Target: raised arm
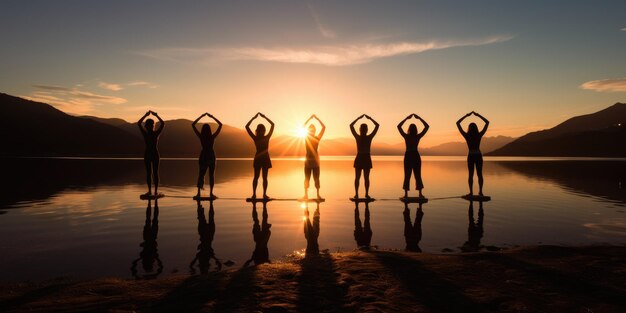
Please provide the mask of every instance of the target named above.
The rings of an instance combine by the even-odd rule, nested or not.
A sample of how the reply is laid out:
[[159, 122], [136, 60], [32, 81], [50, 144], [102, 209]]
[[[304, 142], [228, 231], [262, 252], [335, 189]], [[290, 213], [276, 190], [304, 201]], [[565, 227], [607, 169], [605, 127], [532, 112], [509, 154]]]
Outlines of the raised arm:
[[191, 126], [194, 131], [195, 135], [196, 133], [197, 137], [199, 137], [201, 136], [199, 131], [197, 130], [196, 125], [204, 115], [205, 117], [206, 113], [205, 113], [201, 115], [197, 118], [197, 119], [193, 121]]
[[312, 115], [304, 122], [303, 127], [307, 127], [306, 126], [314, 117], [314, 115]]
[[405, 122], [412, 117], [413, 114], [410, 114], [397, 125], [397, 128], [400, 133], [403, 137], [406, 137], [407, 135], [403, 128]]
[[465, 136], [466, 134], [466, 133], [463, 129], [461, 125], [461, 124], [463, 121], [464, 120], [472, 114], [472, 112], [468, 113], [459, 119], [456, 123], [458, 129], [461, 134]]
[[318, 136], [316, 137], [319, 139], [321, 139], [325, 132], [326, 127], [324, 123], [314, 114], [313, 117], [319, 122], [321, 126], [321, 130]]
[[154, 116], [158, 119], [159, 123], [159, 127], [156, 131], [156, 134], [159, 135], [162, 131], [164, 128], [164, 124], [165, 124], [163, 120], [156, 112], [152, 112]]
[[429, 129], [429, 124], [423, 119], [420, 116], [416, 115], [415, 116], [416, 118], [422, 122], [423, 126], [424, 126], [422, 131], [419, 135], [420, 138], [424, 136]]
[[274, 122], [268, 118], [268, 117], [261, 113], [260, 112], [260, 116], [267, 120], [268, 121], [270, 125], [270, 129], [266, 137], [270, 137], [274, 134], [273, 133], [275, 126]]
[[365, 116], [365, 114], [362, 115], [358, 117], [350, 124], [350, 128], [351, 132], [354, 137], [358, 137], [359, 136], [354, 127], [354, 126], [358, 120]]
[[254, 134], [250, 128], [251, 123], [258, 117], [260, 113], [257, 113], [257, 114], [253, 116], [245, 126], [247, 132], [252, 139], [256, 138], [255, 134]]
[[223, 124], [217, 118], [211, 114], [207, 113], [205, 113], [208, 117], [212, 118], [218, 125], [218, 126], [217, 130], [213, 133], [213, 138], [216, 138], [220, 133], [222, 129]]
[[375, 125], [374, 129], [369, 136], [372, 137], [374, 137], [377, 133], [379, 129], [380, 124], [368, 115], [365, 115], [365, 117], [369, 119]]
[[485, 134], [487, 130], [489, 125], [489, 121], [480, 114], [475, 112], [473, 113], [478, 117], [485, 123], [483, 128], [480, 132], [480, 134], [481, 136]]
[[143, 115], [137, 123], [138, 126], [142, 134], [145, 134], [145, 130], [143, 126], [143, 123], [146, 118], [151, 114], [151, 111], [148, 111]]

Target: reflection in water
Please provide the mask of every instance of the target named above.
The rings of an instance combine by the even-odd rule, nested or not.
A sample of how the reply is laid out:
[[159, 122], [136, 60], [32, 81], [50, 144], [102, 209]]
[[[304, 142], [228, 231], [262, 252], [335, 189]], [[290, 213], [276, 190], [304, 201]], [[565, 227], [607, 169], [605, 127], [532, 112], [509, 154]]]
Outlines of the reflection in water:
[[199, 270], [201, 274], [207, 274], [210, 269], [210, 262], [212, 258], [215, 262], [218, 271], [221, 270], [222, 265], [218, 258], [216, 258], [212, 245], [215, 233], [214, 206], [214, 201], [210, 201], [210, 206], [208, 214], [208, 223], [205, 217], [204, 210], [201, 201], [197, 201], [198, 232], [200, 243], [197, 247], [197, 252], [195, 257], [189, 265], [192, 276], [196, 273], [195, 264], [197, 262]]
[[248, 266], [253, 260], [256, 266], [257, 265], [270, 262], [269, 257], [268, 244], [271, 234], [270, 229], [272, 225], [268, 223], [267, 202], [263, 201], [262, 222], [259, 223], [258, 215], [256, 206], [258, 202], [253, 202], [253, 206], [252, 217], [254, 222], [252, 230], [253, 236], [255, 243], [255, 248], [250, 259], [244, 263], [244, 267]]
[[304, 212], [305, 216], [304, 227], [304, 232], [307, 243], [306, 254], [307, 256], [319, 254], [319, 248], [318, 239], [320, 231], [320, 219], [319, 202], [316, 202], [316, 209], [313, 215], [313, 221], [311, 222], [310, 216], [308, 208], [308, 203], [306, 203], [305, 211]]
[[483, 219], [484, 215], [483, 208], [483, 202], [479, 200], [479, 208], [477, 220], [476, 222], [474, 218], [473, 201], [469, 201], [468, 218], [468, 239], [460, 249], [464, 252], [475, 252], [480, 250], [480, 242], [483, 236]]
[[355, 201], [354, 221], [355, 225], [354, 233], [354, 237], [357, 244], [357, 248], [362, 249], [369, 249], [371, 244], [372, 235], [373, 233], [371, 229], [370, 222], [370, 218], [369, 203], [365, 201], [364, 224], [361, 223], [359, 208], [359, 202]]
[[415, 221], [413, 223], [411, 222], [410, 211], [407, 201], [404, 204], [403, 218], [404, 216], [404, 235], [406, 243], [406, 251], [419, 252], [423, 252], [419, 246], [422, 236], [422, 227], [421, 225], [424, 214], [422, 208], [423, 203], [419, 203], [419, 206], [416, 211]]
[[[154, 200], [154, 210], [152, 210], [151, 200], [148, 200], [148, 204], [146, 210], [146, 217], [143, 229], [143, 242], [139, 245], [143, 248], [140, 253], [140, 257], [132, 261], [131, 272], [133, 276], [138, 279], [154, 279], [162, 273], [163, 269], [163, 265], [159, 257], [157, 248], [158, 222], [159, 209], [158, 204], [158, 200]], [[141, 262], [144, 273], [143, 275], [138, 273], [137, 268], [139, 261]], [[155, 261], [157, 264], [157, 270], [154, 269]]]

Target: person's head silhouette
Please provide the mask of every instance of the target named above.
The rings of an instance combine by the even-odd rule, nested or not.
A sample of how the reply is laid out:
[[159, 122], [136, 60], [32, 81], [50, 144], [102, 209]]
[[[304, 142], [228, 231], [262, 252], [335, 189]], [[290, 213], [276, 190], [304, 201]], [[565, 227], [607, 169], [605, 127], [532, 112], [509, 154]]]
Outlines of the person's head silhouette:
[[148, 131], [153, 131], [154, 129], [154, 120], [152, 119], [147, 119], [145, 122], [145, 129]]
[[479, 133], [478, 127], [476, 123], [473, 122], [468, 125], [468, 129], [467, 133], [471, 135], [478, 135]]
[[266, 129], [264, 125], [262, 124], [258, 124], [256, 130], [256, 135], [259, 136], [264, 136], [266, 131]]
[[411, 124], [408, 129], [408, 134], [412, 136], [416, 136], [418, 134], [418, 130], [416, 125], [415, 124]]
[[368, 125], [364, 123], [363, 122], [360, 126], [360, 135], [363, 136], [367, 135], [368, 131]]
[[204, 124], [201, 129], [201, 137], [204, 138], [208, 138], [212, 136], [212, 132], [209, 124]]
[[314, 136], [316, 132], [316, 127], [312, 124], [310, 125], [309, 125], [308, 129], [308, 133], [310, 136]]

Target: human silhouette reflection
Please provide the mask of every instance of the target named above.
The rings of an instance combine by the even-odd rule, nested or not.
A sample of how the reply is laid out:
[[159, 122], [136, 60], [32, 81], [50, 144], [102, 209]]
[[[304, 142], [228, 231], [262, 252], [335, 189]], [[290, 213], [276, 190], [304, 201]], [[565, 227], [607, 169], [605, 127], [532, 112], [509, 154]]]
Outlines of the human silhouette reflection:
[[[371, 150], [371, 144], [374, 137], [377, 133], [379, 129], [379, 124], [372, 118], [369, 115], [363, 114], [353, 121], [350, 125], [351, 132], [356, 141], [357, 147], [357, 154], [355, 158], [353, 167], [355, 168], [355, 180], [354, 184], [355, 190], [355, 194], [354, 198], [358, 200], [359, 180], [360, 182], [361, 173], [363, 173], [365, 190], [365, 198], [370, 198], [369, 193], [370, 180], [369, 178], [372, 167]], [[368, 126], [366, 123], [362, 123], [359, 128], [359, 132], [356, 131], [355, 126], [358, 120], [363, 118], [369, 119], [375, 126], [374, 130], [368, 135]]]
[[479, 201], [479, 208], [476, 221], [474, 218], [474, 210], [473, 205], [474, 201], [469, 201], [468, 216], [468, 239], [460, 249], [464, 252], [475, 252], [480, 250], [481, 246], [480, 242], [483, 236], [483, 224], [484, 216], [483, 205], [483, 201]]
[[306, 203], [304, 214], [305, 218], [304, 225], [304, 232], [307, 242], [306, 255], [308, 256], [315, 255], [319, 254], [319, 248], [318, 239], [320, 231], [320, 218], [319, 203], [315, 202], [316, 208], [313, 215], [313, 220], [311, 221], [309, 212], [308, 207], [308, 203]]
[[[142, 248], [138, 258], [132, 262], [131, 271], [132, 275], [137, 279], [154, 279], [162, 273], [163, 269], [163, 265], [159, 257], [157, 248], [158, 222], [159, 209], [158, 204], [158, 200], [154, 200], [154, 210], [151, 204], [152, 200], [148, 200], [148, 205], [146, 209], [146, 217], [143, 229], [143, 241], [140, 245]], [[142, 268], [144, 273], [139, 275], [137, 268], [139, 261], [141, 261]], [[156, 262], [157, 267], [155, 270], [155, 263]]]
[[267, 202], [263, 202], [262, 217], [261, 223], [259, 222], [257, 210], [256, 206], [258, 202], [253, 202], [253, 208], [252, 212], [253, 224], [252, 233], [255, 244], [255, 248], [250, 259], [244, 263], [244, 267], [249, 265], [252, 261], [256, 265], [270, 262], [269, 257], [268, 243], [271, 235], [271, 229], [272, 224], [268, 224]]
[[[305, 140], [305, 148], [306, 154], [304, 171], [305, 169], [305, 177], [304, 186], [305, 192], [304, 199], [308, 199], [308, 191], [310, 182], [311, 174], [313, 175], [317, 195], [317, 199], [321, 199], [319, 190], [320, 188], [320, 159], [318, 149], [319, 143], [325, 132], [326, 127], [322, 121], [314, 114], [307, 119], [303, 125], [308, 131]], [[316, 134], [316, 128], [314, 124], [306, 125], [313, 119], [317, 120], [321, 127], [319, 134]]]
[[208, 221], [207, 221], [201, 201], [197, 201], [198, 232], [200, 243], [197, 247], [197, 252], [195, 257], [189, 265], [191, 274], [196, 275], [196, 262], [200, 273], [205, 274], [209, 273], [211, 258], [215, 261], [217, 271], [221, 270], [222, 265], [219, 259], [215, 255], [212, 245], [215, 233], [215, 229], [214, 208], [213, 201], [210, 201], [210, 206], [208, 214]]
[[373, 233], [371, 229], [370, 218], [369, 203], [365, 202], [364, 222], [361, 223], [359, 208], [359, 202], [355, 202], [354, 219], [355, 226], [354, 235], [355, 240], [359, 249], [370, 249], [371, 241]]
[[[469, 196], [473, 195], [473, 182], [474, 166], [476, 169], [479, 185], [479, 195], [483, 197], [483, 176], [482, 172], [483, 164], [483, 159], [480, 147], [481, 140], [488, 128], [489, 124], [488, 120], [478, 113], [472, 111], [459, 119], [456, 123], [458, 129], [466, 141], [468, 148], [467, 167], [468, 165], [468, 174]], [[467, 131], [463, 130], [461, 124], [465, 119], [472, 115], [474, 115], [481, 119], [484, 123], [483, 129], [479, 131], [476, 123], [469, 123]]]
[[420, 203], [416, 211], [415, 219], [413, 223], [411, 221], [411, 216], [409, 207], [407, 202], [405, 202], [403, 214], [404, 218], [404, 235], [406, 243], [405, 251], [418, 252], [423, 252], [419, 246], [422, 236], [422, 227], [421, 225], [424, 214], [422, 208], [423, 203]]
[[[259, 176], [262, 174], [263, 184], [263, 198], [268, 199], [267, 191], [268, 183], [268, 172], [272, 165], [269, 153], [269, 141], [274, 131], [275, 125], [273, 121], [272, 121], [262, 113], [258, 112], [255, 116], [254, 115], [245, 126], [248, 135], [253, 139], [256, 149], [253, 164], [254, 171], [252, 200], [256, 198], [256, 188], [257, 190]], [[257, 125], [255, 132], [252, 132], [250, 126], [253, 121], [260, 117], [261, 117], [267, 121], [270, 125], [270, 129], [266, 136], [266, 129], [265, 125], [261, 123]]]
[[[159, 175], [159, 171], [160, 157], [158, 149], [158, 139], [163, 130], [165, 123], [157, 113], [152, 111], [148, 111], [144, 115], [137, 123], [145, 142], [144, 163], [146, 170], [146, 180], [148, 187], [148, 191], [144, 196], [150, 196], [151, 192], [152, 182], [154, 182], [154, 195], [158, 195]], [[159, 127], [155, 130], [154, 128], [155, 124], [153, 119], [146, 119], [150, 114], [154, 115], [159, 121]]]

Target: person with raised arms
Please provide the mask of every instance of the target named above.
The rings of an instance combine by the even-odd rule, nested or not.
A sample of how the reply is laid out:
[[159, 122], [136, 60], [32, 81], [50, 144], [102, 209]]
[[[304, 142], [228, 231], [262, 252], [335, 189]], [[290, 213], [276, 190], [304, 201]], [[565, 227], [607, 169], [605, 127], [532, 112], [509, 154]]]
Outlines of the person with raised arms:
[[[269, 141], [274, 131], [275, 124], [263, 114], [259, 112], [247, 123], [245, 127], [247, 132], [254, 142], [256, 149], [253, 164], [254, 169], [253, 188], [252, 200], [256, 199], [256, 192], [259, 176], [262, 171], [263, 183], [263, 199], [268, 201], [269, 197], [267, 194], [268, 180], [268, 172], [272, 165], [269, 153]], [[250, 126], [253, 121], [260, 117], [264, 118], [270, 125], [270, 129], [266, 136], [266, 128], [264, 124], [260, 123], [257, 126], [255, 132], [252, 132]]]
[[[480, 147], [481, 140], [487, 130], [489, 125], [489, 121], [481, 115], [473, 111], [472, 111], [459, 119], [456, 123], [458, 129], [466, 141], [468, 148], [468, 155], [467, 159], [469, 192], [468, 196], [473, 196], [473, 180], [474, 168], [476, 169], [479, 185], [479, 196], [483, 196], [483, 176], [482, 172], [483, 164], [483, 159]], [[461, 124], [465, 119], [472, 115], [474, 115], [481, 119], [484, 123], [483, 129], [479, 131], [476, 123], [469, 123], [467, 131], [463, 130]]]
[[[305, 122], [302, 127], [309, 130], [305, 138], [305, 146], [306, 154], [304, 167], [305, 175], [304, 187], [305, 191], [304, 199], [308, 199], [308, 190], [310, 182], [311, 174], [313, 174], [313, 176], [317, 193], [317, 199], [320, 200], [322, 199], [319, 192], [320, 186], [320, 159], [318, 149], [320, 141], [325, 132], [326, 127], [322, 121], [313, 113]], [[317, 135], [315, 126], [313, 123], [309, 124], [312, 119], [317, 120], [321, 126], [321, 131]]]
[[[204, 113], [195, 120], [192, 124], [192, 128], [199, 139], [202, 147], [199, 158], [199, 172], [197, 184], [197, 198], [201, 198], [201, 190], [204, 186], [204, 179], [208, 168], [209, 175], [210, 197], [212, 199], [217, 199], [213, 192], [214, 187], [216, 160], [216, 155], [214, 149], [214, 144], [215, 140], [220, 133], [223, 125], [219, 120], [209, 113]], [[213, 119], [218, 125], [216, 130], [213, 134], [209, 123], [203, 125], [200, 132], [196, 127], [196, 124], [205, 116]]]
[[[361, 174], [363, 172], [365, 191], [365, 198], [370, 199], [369, 191], [370, 183], [370, 170], [372, 169], [371, 148], [371, 144], [374, 137], [377, 133], [379, 129], [379, 124], [373, 119], [369, 115], [363, 114], [353, 121], [350, 125], [350, 129], [356, 141], [357, 147], [357, 154], [354, 161], [355, 175], [354, 188], [355, 186], [355, 192], [354, 201], [359, 199], [358, 193]], [[355, 124], [362, 118], [367, 118], [375, 125], [374, 130], [368, 135], [368, 126], [365, 122], [360, 125], [358, 134], [355, 128]]]
[[[419, 193], [419, 198], [424, 198], [422, 191], [424, 187], [421, 175], [421, 158], [418, 149], [419, 142], [429, 129], [428, 123], [415, 113], [409, 115], [397, 125], [398, 130], [404, 139], [406, 149], [404, 157], [404, 180], [403, 184], [404, 194], [404, 199], [408, 199], [408, 192], [410, 188], [410, 182], [411, 172], [414, 176], [416, 181], [416, 188]], [[420, 121], [424, 126], [423, 130], [419, 133], [417, 126], [413, 123], [409, 125], [408, 132], [405, 132], [403, 128], [405, 122], [412, 118], [413, 116]]]
[[[158, 196], [159, 172], [160, 155], [158, 149], [158, 139], [163, 130], [165, 123], [157, 113], [152, 111], [148, 111], [144, 115], [137, 123], [140, 130], [146, 146], [144, 154], [144, 163], [146, 170], [146, 177], [148, 188], [148, 192], [142, 196], [152, 197], [152, 183], [154, 180], [154, 196]], [[155, 124], [153, 119], [145, 119], [152, 114], [159, 120], [159, 126], [155, 131], [154, 128]]]

